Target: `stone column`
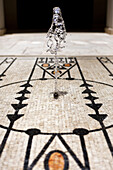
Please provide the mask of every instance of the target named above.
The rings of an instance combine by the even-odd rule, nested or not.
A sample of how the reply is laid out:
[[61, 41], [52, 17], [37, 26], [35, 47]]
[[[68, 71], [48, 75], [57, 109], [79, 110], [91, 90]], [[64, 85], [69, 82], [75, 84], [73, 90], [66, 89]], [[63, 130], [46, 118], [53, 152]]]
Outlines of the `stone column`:
[[5, 32], [6, 31], [5, 28], [4, 13], [4, 7], [3, 0], [0, 0], [0, 35], [3, 35]]
[[105, 31], [106, 32], [110, 34], [113, 34], [113, 0], [107, 0], [107, 19]]

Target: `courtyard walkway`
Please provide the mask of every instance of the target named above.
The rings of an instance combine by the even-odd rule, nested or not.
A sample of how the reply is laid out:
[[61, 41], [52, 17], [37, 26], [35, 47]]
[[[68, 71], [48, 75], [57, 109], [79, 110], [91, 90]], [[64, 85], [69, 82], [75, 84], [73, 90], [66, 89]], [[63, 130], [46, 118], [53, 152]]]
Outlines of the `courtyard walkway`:
[[68, 33], [66, 47], [59, 52], [58, 59], [59, 63], [58, 88], [60, 94], [58, 99], [54, 99], [53, 95], [55, 88], [54, 61], [54, 56], [46, 52], [47, 49], [46, 44], [46, 34], [11, 34], [0, 37], [0, 145], [0, 170], [69, 170], [81, 170], [113, 170], [113, 36], [102, 33]]
[[[111, 35], [104, 33], [68, 33], [66, 41], [66, 48], [60, 52], [59, 51], [59, 56], [60, 54], [64, 55], [89, 56], [94, 56], [109, 55], [113, 55], [113, 35]], [[25, 56], [32, 55], [50, 55], [50, 54], [46, 52], [47, 48], [46, 43], [47, 42], [46, 33], [34, 33], [32, 34], [7, 34], [3, 36], [0, 37], [0, 55], [27, 55]]]

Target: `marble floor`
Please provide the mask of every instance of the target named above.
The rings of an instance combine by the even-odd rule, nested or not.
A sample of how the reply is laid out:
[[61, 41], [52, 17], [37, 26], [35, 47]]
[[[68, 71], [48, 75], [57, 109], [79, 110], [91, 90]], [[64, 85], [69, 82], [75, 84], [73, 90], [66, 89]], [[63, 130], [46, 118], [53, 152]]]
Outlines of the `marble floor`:
[[104, 33], [68, 33], [66, 47], [58, 53], [59, 68], [58, 75], [58, 85], [59, 95], [58, 99], [54, 99], [53, 95], [55, 90], [54, 57], [47, 52], [46, 41], [47, 43], [46, 34], [44, 33], [42, 34], [11, 34], [0, 37], [0, 170], [76, 170], [113, 170], [113, 35], [109, 35]]
[[[66, 47], [62, 50], [57, 53], [60, 55], [69, 55], [83, 56], [108, 55], [113, 55], [113, 35], [111, 35], [104, 33], [69, 33], [67, 34], [66, 43]], [[47, 52], [47, 47], [46, 43], [47, 43], [46, 33], [33, 33], [31, 34], [7, 34], [3, 36], [0, 37], [0, 56], [5, 55], [27, 55], [25, 56], [32, 55], [51, 55]]]
[[59, 68], [58, 83], [59, 95], [58, 99], [54, 99], [53, 95], [55, 87], [54, 62], [54, 58], [42, 56], [40, 57], [4, 57], [6, 56], [0, 58], [0, 124], [0, 161], [1, 159], [0, 170], [32, 170], [30, 169], [39, 170], [47, 170], [48, 168], [51, 170], [73, 170], [77, 169], [98, 170], [113, 170], [113, 148], [112, 144], [113, 140], [113, 57], [65, 57], [59, 56]]

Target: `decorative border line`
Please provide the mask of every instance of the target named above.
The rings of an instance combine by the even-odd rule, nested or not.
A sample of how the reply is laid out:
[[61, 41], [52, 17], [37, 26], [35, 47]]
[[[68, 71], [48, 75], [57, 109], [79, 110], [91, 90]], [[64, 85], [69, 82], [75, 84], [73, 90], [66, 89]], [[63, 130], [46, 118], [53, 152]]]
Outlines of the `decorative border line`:
[[89, 87], [93, 87], [92, 85], [88, 84], [87, 83], [80, 67], [78, 62], [76, 58], [75, 59], [76, 63], [82, 79], [83, 80], [83, 84], [79, 87], [84, 87], [87, 89], [82, 92], [84, 94], [88, 94], [88, 96], [83, 99], [86, 99], [91, 101], [91, 104], [85, 104], [96, 112], [94, 113], [96, 114], [89, 114], [89, 116], [99, 122], [100, 125], [102, 129], [102, 131], [106, 140], [107, 144], [113, 158], [113, 147], [107, 131], [106, 132], [106, 128], [103, 122], [108, 115], [106, 114], [101, 114], [100, 115], [99, 110], [102, 105], [102, 103], [95, 103], [95, 100], [99, 98], [97, 97], [92, 96], [92, 93], [97, 93], [89, 89]]
[[[52, 69], [53, 70], [55, 66], [55, 64], [51, 64], [53, 65], [46, 67], [48, 68], [45, 68], [42, 66], [38, 64], [36, 65], [43, 70], [43, 74], [41, 79], [39, 80], [46, 80], [49, 78], [45, 78], [45, 74], [47, 73], [48, 74], [53, 78], [55, 79], [55, 76], [47, 70], [51, 70]], [[68, 78], [65, 79], [70, 80], [74, 80], [74, 78], [71, 78], [70, 70], [76, 65], [76, 63], [74, 64], [67, 69], [67, 68], [60, 64], [59, 65], [61, 71], [62, 69], [65, 70], [67, 71], [65, 71], [58, 76], [57, 79], [59, 79], [64, 75], [67, 73], [68, 74]], [[50, 59], [52, 62], [53, 63], [55, 62], [53, 60], [54, 58], [46, 58], [45, 63], [44, 60], [43, 62], [44, 58], [39, 58], [42, 60], [38, 62], [40, 63], [44, 63], [42, 64], [47, 63], [48, 59]], [[64, 61], [61, 61], [64, 59], [66, 64], [67, 62], [68, 64], [68, 62], [67, 58], [58, 58], [59, 61], [60, 59], [59, 63], [60, 62], [64, 63]], [[71, 60], [74, 58], [68, 58], [70, 61], [69, 63], [73, 63], [75, 62]]]
[[[7, 117], [9, 119], [10, 123], [5, 135], [4, 136], [4, 137], [1, 143], [0, 148], [0, 156], [1, 156], [4, 149], [10, 133], [13, 126], [16, 120], [17, 120], [23, 116], [25, 115], [23, 114], [19, 114], [20, 109], [21, 109], [27, 106], [27, 104], [23, 104], [22, 102], [27, 99], [29, 98], [25, 97], [25, 94], [31, 93], [27, 90], [28, 87], [32, 87], [32, 85], [30, 85], [30, 82], [36, 66], [38, 59], [39, 58], [37, 58], [34, 65], [30, 75], [28, 79], [26, 84], [20, 86], [20, 87], [24, 87], [24, 89], [23, 90], [18, 92], [17, 94], [21, 94], [21, 96], [16, 98], [14, 98], [20, 102], [17, 104], [11, 104], [15, 111], [14, 114], [8, 114]], [[15, 58], [12, 62], [3, 73], [10, 67], [15, 60]]]
[[7, 76], [5, 74], [7, 71], [15, 61], [17, 58], [13, 58], [15, 59], [11, 58], [12, 61], [7, 61], [10, 59], [6, 58], [2, 63], [3, 65], [4, 62], [9, 63], [9, 64], [4, 71], [0, 74], [0, 82], [1, 81], [4, 79], [1, 79], [1, 77]]
[[[99, 57], [101, 58], [97, 57], [97, 59], [103, 66], [107, 71], [107, 72], [111, 74], [108, 75], [113, 77], [113, 74], [110, 70], [104, 63], [106, 63], [110, 62], [112, 65], [113, 63], [110, 59], [106, 57], [105, 58], [103, 57]], [[103, 59], [104, 59], [104, 60], [103, 61]], [[112, 80], [113, 80], [113, 79], [112, 78]]]
[[0, 66], [5, 62], [7, 61], [7, 58], [5, 58], [0, 64]]

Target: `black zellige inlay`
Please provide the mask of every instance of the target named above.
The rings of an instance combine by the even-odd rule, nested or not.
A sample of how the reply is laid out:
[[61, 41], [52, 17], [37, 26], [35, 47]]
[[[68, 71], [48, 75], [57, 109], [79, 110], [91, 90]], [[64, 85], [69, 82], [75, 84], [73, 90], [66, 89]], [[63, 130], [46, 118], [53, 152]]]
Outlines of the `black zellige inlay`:
[[[101, 57], [99, 57], [101, 58], [97, 57], [98, 60], [107, 71], [108, 71], [110, 77], [111, 76], [113, 78], [113, 74], [108, 67], [104, 64], [105, 62], [104, 63]], [[109, 60], [112, 65], [112, 61], [110, 59], [106, 58], [108, 62]], [[112, 80], [113, 80], [113, 79], [112, 79]]]
[[112, 64], [113, 64], [113, 60], [112, 62], [108, 57], [106, 57], [107, 61], [111, 63]]
[[39, 61], [39, 63], [44, 63], [44, 59], [46, 58], [40, 58]]
[[74, 63], [73, 58], [74, 57], [69, 57], [71, 58], [67, 58], [69, 59], [69, 63]]
[[[75, 130], [74, 128], [73, 132], [59, 133], [51, 133], [47, 132], [49, 133], [43, 132], [40, 131], [40, 135], [49, 135], [47, 136], [52, 135], [60, 135], [58, 134], [63, 135], [74, 135], [75, 134]], [[11, 128], [11, 130], [15, 132], [19, 132], [28, 134], [28, 132], [26, 132], [30, 129], [26, 130], [23, 130]], [[95, 132], [102, 131], [102, 128], [97, 129], [87, 130], [88, 132], [86, 135], [90, 133]], [[1, 125], [0, 124], [0, 128], [5, 129], [6, 129], [7, 131], [8, 127]], [[113, 128], [113, 125], [108, 125], [110, 126], [106, 126], [105, 129], [108, 129]], [[84, 132], [81, 132], [81, 134], [82, 136]], [[81, 129], [83, 129], [82, 127]], [[105, 115], [105, 114], [104, 113], [104, 115]], [[84, 135], [85, 135], [85, 134], [84, 133]]]
[[[75, 79], [71, 77], [71, 75], [70, 70], [77, 64], [70, 65], [70, 66], [67, 70], [67, 68], [63, 66], [63, 63], [62, 65], [60, 64], [65, 62], [63, 61], [64, 59], [66, 64], [68, 61], [68, 59], [66, 58], [58, 58], [58, 59], [60, 63], [58, 67], [59, 70], [66, 70], [62, 73], [60, 73], [60, 76], [59, 74], [58, 79], [63, 78], [61, 77], [67, 73], [68, 77], [68, 78], [65, 79], [69, 80], [73, 80]], [[42, 66], [44, 65], [40, 65], [40, 61], [38, 64], [37, 62], [37, 66], [41, 68], [43, 71], [42, 78], [39, 79], [42, 80], [47, 80], [47, 78], [45, 78], [46, 73], [50, 76], [55, 79], [55, 76], [52, 74], [53, 73], [48, 71], [50, 70], [54, 71], [55, 65], [55, 64], [50, 65], [51, 64], [51, 62], [47, 63], [49, 64], [49, 66], [46, 68]], [[50, 60], [54, 61], [54, 58], [49, 58], [48, 60], [48, 57], [46, 61]], [[71, 63], [73, 61], [71, 58]]]
[[68, 63], [67, 57], [66, 59], [65, 57], [65, 62]]
[[113, 64], [113, 60], [112, 62], [108, 57], [99, 57], [100, 60], [104, 63], [109, 63]]
[[1, 78], [7, 75], [4, 74], [7, 72], [8, 68], [9, 69], [16, 59], [16, 58], [13, 59], [12, 57], [10, 62], [7, 62], [8, 58], [4, 61], [10, 64], [6, 67], [6, 68], [0, 75], [0, 81], [4, 80]]
[[107, 144], [112, 156], [113, 156], [113, 147], [107, 131], [106, 132], [106, 128], [103, 122], [108, 115], [106, 114], [101, 114], [100, 115], [99, 110], [102, 105], [102, 103], [95, 103], [95, 99], [92, 98], [92, 94], [91, 94], [92, 92], [89, 88], [89, 86], [87, 86], [87, 83], [84, 76], [79, 64], [76, 58], [75, 59], [76, 63], [82, 79], [84, 84], [85, 84], [85, 86], [88, 96], [88, 100], [91, 98], [90, 102], [91, 101], [90, 105], [89, 103], [87, 104], [86, 105], [95, 111], [95, 114], [89, 114], [89, 116], [100, 123], [100, 125], [102, 128], [103, 133], [106, 140]]
[[[9, 136], [10, 133], [14, 124], [14, 122], [23, 116], [25, 115], [23, 114], [19, 114], [20, 109], [21, 109], [27, 106], [27, 104], [25, 104], [21, 103], [25, 100], [25, 95], [28, 87], [31, 87], [30, 82], [34, 72], [38, 59], [39, 58], [37, 58], [31, 72], [26, 84], [25, 84], [22, 86], [20, 87], [24, 87], [24, 90], [19, 93], [20, 94], [21, 94], [20, 98], [17, 98], [18, 101], [19, 99], [19, 103], [17, 104], [11, 104], [15, 111], [14, 114], [8, 114], [7, 117], [9, 119], [10, 123], [5, 135], [0, 146], [0, 157], [5, 147], [5, 145]], [[11, 63], [6, 70], [9, 68], [12, 63], [11, 61]], [[14, 58], [13, 63], [15, 60]]]
[[65, 147], [68, 151], [77, 164], [81, 169], [85, 169], [85, 168], [79, 159], [70, 147], [61, 135], [58, 135], [58, 137], [61, 142]]
[[[48, 71], [46, 71], [48, 70], [38, 64], [36, 65], [41, 68], [44, 72], [48, 74], [52, 77], [55, 78], [55, 76]], [[43, 81], [43, 77], [42, 75], [42, 79]], [[44, 75], [44, 77], [45, 77], [45, 76]]]
[[[42, 79], [43, 80], [47, 80], [45, 77], [46, 73], [45, 69], [43, 72]], [[47, 69], [49, 66], [50, 65], [46, 62], [48, 62], [48, 58], [46, 58], [45, 61], [46, 65], [47, 63], [48, 65]], [[42, 66], [43, 68], [43, 65]]]
[[[70, 68], [65, 71], [59, 76], [58, 75], [58, 80], [60, 78], [72, 69], [76, 64], [77, 63], [73, 64]], [[69, 76], [69, 78], [70, 78], [70, 77]]]
[[[61, 142], [75, 161], [80, 169], [85, 170], [90, 170], [90, 162], [89, 160], [87, 148], [85, 140], [85, 136], [89, 134], [90, 133], [101, 131], [103, 131], [105, 137], [107, 142], [112, 142], [108, 140], [110, 139], [106, 130], [106, 129], [113, 128], [113, 125], [107, 126], [105, 127], [103, 123], [104, 120], [107, 116], [107, 114], [98, 114], [99, 110], [102, 105], [102, 103], [95, 103], [95, 100], [99, 98], [91, 95], [94, 93], [97, 93], [89, 88], [94, 86], [91, 86], [93, 85], [87, 83], [84, 77], [80, 67], [79, 64], [77, 66], [81, 75], [83, 83], [81, 86], [82, 87], [87, 88], [84, 90], [84, 94], [88, 94], [88, 96], [84, 98], [92, 102], [89, 104], [87, 104], [87, 106], [94, 110], [96, 114], [89, 114], [90, 117], [97, 121], [101, 124], [101, 128], [100, 129], [96, 129], [90, 130], [82, 128], [77, 128], [72, 131], [73, 132], [57, 133], [49, 133], [41, 132], [41, 130], [36, 128], [30, 129], [25, 130], [15, 129], [13, 127], [14, 122], [23, 116], [23, 114], [18, 114], [20, 109], [24, 108], [25, 106], [22, 102], [27, 99], [29, 98], [25, 97], [25, 94], [30, 93], [30, 91], [26, 89], [33, 86], [30, 83], [32, 75], [37, 64], [37, 62], [36, 62], [28, 80], [26, 84], [25, 82], [26, 81], [22, 81], [24, 84], [19, 87], [24, 87], [24, 89], [17, 93], [22, 95], [21, 96], [16, 98], [19, 102], [18, 104], [12, 104], [12, 106], [15, 110], [15, 114], [8, 114], [7, 116], [10, 122], [9, 128], [2, 125], [0, 125], [0, 128], [2, 128], [6, 130], [6, 133], [2, 142], [3, 143], [5, 144], [11, 131], [17, 132], [24, 133], [29, 136], [28, 141], [28, 143], [27, 143], [25, 156], [23, 169], [26, 170], [32, 170], [39, 160], [44, 154], [48, 148], [55, 138], [57, 136]], [[30, 163], [29, 163], [31, 151], [32, 151], [32, 145], [34, 137], [38, 135], [45, 135], [50, 136], [49, 140], [45, 143], [43, 148], [39, 152], [36, 158]], [[83, 154], [84, 164], [83, 164], [62, 136], [64, 135], [76, 135], [78, 136], [80, 141], [81, 147]], [[111, 151], [111, 144], [109, 144], [109, 148]], [[90, 82], [94, 82], [98, 83], [99, 82], [93, 81], [87, 81]], [[32, 81], [36, 81], [41, 79], [36, 79]], [[67, 158], [67, 162], [69, 165], [69, 161]], [[53, 67], [49, 66], [53, 69], [54, 69], [54, 64]], [[76, 80], [80, 80], [81, 82], [81, 79], [73, 79]], [[66, 68], [67, 73], [68, 73], [68, 69]], [[105, 83], [101, 83], [101, 84], [106, 85]], [[4, 147], [5, 145], [0, 145]], [[77, 62], [76, 62], [74, 66], [73, 67], [75, 66]], [[61, 150], [62, 154], [64, 153]], [[43, 67], [43, 69], [41, 68], [43, 71], [44, 69]]]
[[49, 58], [49, 63], [54, 63], [54, 58]]
[[[28, 143], [26, 150], [25, 158], [24, 163], [24, 170], [32, 170], [35, 165], [36, 165], [39, 160], [43, 155], [54, 139], [57, 135], [61, 142], [68, 151], [75, 161], [80, 168], [81, 169], [87, 169], [89, 170], [90, 168], [89, 160], [86, 146], [84, 136], [88, 135], [89, 133], [101, 131], [104, 129], [100, 128], [100, 129], [89, 130], [82, 128], [74, 129], [73, 132], [63, 133], [47, 133], [41, 132], [41, 130], [40, 129], [36, 129], [20, 130], [11, 128], [14, 132], [18, 132], [27, 134], [29, 136]], [[36, 135], [47, 135], [51, 136], [49, 140], [45, 145], [38, 155], [33, 161], [29, 167], [29, 164], [30, 155], [31, 151], [32, 143], [34, 136], [38, 136]], [[62, 136], [64, 135], [75, 135], [79, 136], [82, 150], [84, 159], [85, 166], [84, 166], [76, 155], [67, 143]], [[10, 129], [4, 126], [0, 125], [1, 128], [6, 129]], [[106, 129], [113, 128], [113, 125], [109, 125], [111, 126], [106, 127]]]
[[65, 59], [61, 57], [60, 59], [59, 57], [59, 62], [61, 63], [65, 63], [64, 62], [63, 60]]
[[0, 64], [0, 66], [7, 61], [7, 58], [5, 58]]
[[38, 129], [29, 129], [25, 132], [28, 136], [29, 135], [28, 143], [26, 151], [26, 153], [25, 157], [23, 170], [27, 170], [28, 169], [29, 161], [31, 150], [32, 145], [33, 137], [41, 133], [42, 132]]
[[27, 167], [28, 168], [23, 170], [32, 170], [35, 165], [36, 165], [39, 160], [43, 155], [52, 142], [54, 139], [56, 135], [52, 135], [48, 141], [45, 145], [37, 156], [30, 165], [31, 166]]
[[87, 129], [79, 128], [78, 129], [74, 129], [73, 132], [75, 134], [79, 136], [80, 140], [83, 153], [84, 160], [85, 164], [85, 168], [88, 169], [90, 169], [90, 167], [88, 155], [85, 141], [84, 136], [90, 133], [89, 132]]

